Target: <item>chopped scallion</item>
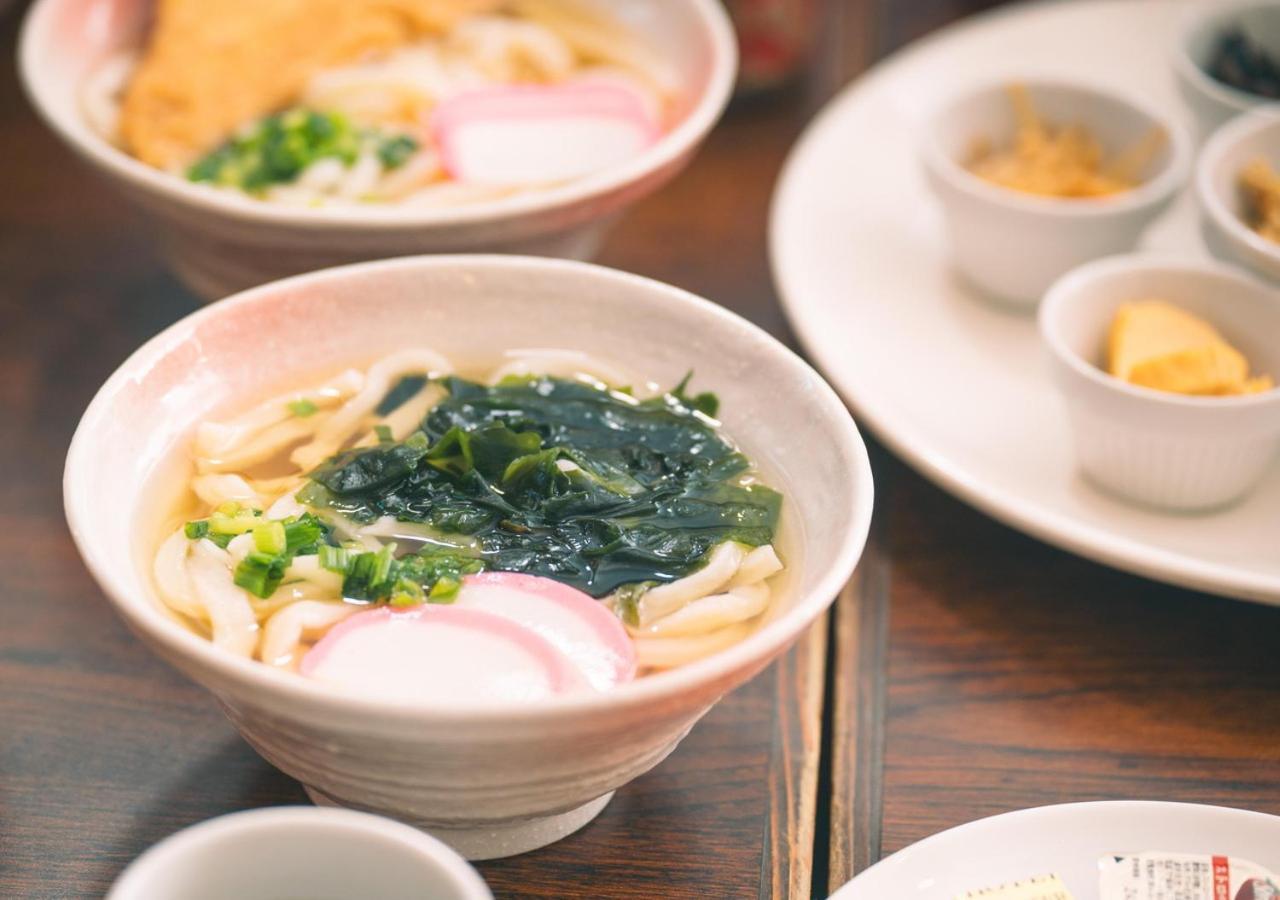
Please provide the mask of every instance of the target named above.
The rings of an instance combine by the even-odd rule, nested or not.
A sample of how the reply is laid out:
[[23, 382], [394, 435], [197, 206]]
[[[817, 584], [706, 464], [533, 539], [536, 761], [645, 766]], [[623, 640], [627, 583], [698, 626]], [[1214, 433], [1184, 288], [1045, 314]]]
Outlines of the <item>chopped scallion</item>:
[[325, 545], [319, 545], [318, 554], [319, 565], [326, 570], [342, 574], [347, 572], [351, 556], [350, 552], [344, 548]]
[[266, 521], [255, 525], [252, 530], [256, 550], [260, 552], [275, 555], [285, 552], [288, 542], [284, 523], [280, 521]]
[[215, 534], [235, 536], [251, 531], [258, 523], [256, 519], [250, 516], [241, 516], [231, 517], [220, 515], [214, 515], [209, 520], [209, 531]]
[[460, 579], [450, 576], [440, 576], [430, 590], [429, 595], [430, 601], [434, 603], [451, 603], [457, 598], [461, 585]]
[[295, 520], [291, 519], [284, 520], [283, 527], [285, 534], [285, 552], [295, 555], [304, 552], [308, 552], [323, 539], [328, 529], [320, 520], [308, 513]]
[[288, 408], [292, 415], [302, 418], [308, 417], [319, 411], [317, 406], [311, 399], [303, 398], [298, 400], [288, 403]]
[[256, 551], [247, 555], [236, 568], [233, 577], [234, 583], [257, 596], [264, 599], [271, 596], [282, 580], [288, 563], [285, 557]]
[[425, 602], [427, 598], [422, 586], [415, 581], [405, 578], [401, 578], [396, 581], [389, 601], [392, 606], [402, 607], [419, 605]]
[[[245, 526], [239, 533], [250, 532], [254, 540], [254, 550], [241, 561], [234, 573], [234, 580], [237, 585], [264, 599], [272, 595], [281, 582], [295, 557], [300, 554], [322, 554], [327, 550], [333, 550], [325, 542], [330, 527], [308, 512], [301, 516], [267, 521], [243, 515], [236, 518], [214, 517], [209, 520], [210, 528], [216, 532], [217, 527], [229, 528]], [[218, 534], [209, 534], [212, 539], [217, 540]]]

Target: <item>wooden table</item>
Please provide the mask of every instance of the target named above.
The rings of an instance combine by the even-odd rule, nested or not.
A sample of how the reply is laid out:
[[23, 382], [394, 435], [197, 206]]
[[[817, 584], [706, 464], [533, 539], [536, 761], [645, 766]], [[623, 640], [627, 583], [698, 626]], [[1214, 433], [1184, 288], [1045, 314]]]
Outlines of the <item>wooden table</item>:
[[[479, 866], [499, 897], [821, 897], [873, 861], [935, 831], [988, 814], [1045, 803], [1102, 798], [1161, 798], [1236, 805], [1280, 814], [1280, 612], [1156, 585], [1084, 562], [996, 524], [923, 481], [871, 441], [879, 496], [872, 539], [857, 575], [827, 621], [779, 664], [719, 704], [665, 764], [624, 789], [594, 824], [550, 849]], [[111, 613], [72, 548], [62, 517], [59, 481], [65, 448], [80, 413], [99, 383], [144, 339], [199, 305], [165, 269], [137, 220], [35, 121], [7, 63], [0, 73], [0, 653], [0, 897], [97, 896], [125, 864], [148, 845], [180, 827], [232, 810], [306, 800], [299, 786], [258, 758], [235, 734], [205, 693], [150, 656]], [[688, 173], [631, 213], [610, 239], [601, 261], [675, 283], [731, 307], [791, 341], [771, 286], [763, 240], [769, 194], [786, 151], [814, 109], [841, 84], [893, 48], [984, 4], [973, 0], [833, 0], [811, 75], [795, 91], [733, 109]], [[18, 18], [12, 12], [0, 25], [3, 56], [11, 61]]]

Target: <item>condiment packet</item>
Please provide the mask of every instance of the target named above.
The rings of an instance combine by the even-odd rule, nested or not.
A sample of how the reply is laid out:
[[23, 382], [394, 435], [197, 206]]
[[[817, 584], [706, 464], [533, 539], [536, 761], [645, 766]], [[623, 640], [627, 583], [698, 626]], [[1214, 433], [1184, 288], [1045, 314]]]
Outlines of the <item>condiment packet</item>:
[[1106, 857], [1100, 861], [1101, 900], [1280, 900], [1280, 878], [1248, 860], [1223, 856], [1158, 852]]
[[970, 891], [956, 896], [955, 900], [1075, 900], [1057, 875], [1050, 874], [984, 889]]

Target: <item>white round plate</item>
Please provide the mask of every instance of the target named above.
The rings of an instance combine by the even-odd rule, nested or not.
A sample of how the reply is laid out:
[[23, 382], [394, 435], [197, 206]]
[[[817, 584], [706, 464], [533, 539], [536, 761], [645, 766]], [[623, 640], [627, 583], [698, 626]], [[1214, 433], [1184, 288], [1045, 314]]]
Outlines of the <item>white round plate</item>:
[[[1192, 4], [1175, 0], [1074, 0], [1009, 7], [966, 20], [908, 48], [845, 89], [814, 122], [791, 155], [775, 195], [770, 224], [771, 261], [786, 311], [802, 343], [856, 412], [887, 445], [934, 482], [1003, 522], [1091, 559], [1159, 580], [1239, 598], [1280, 603], [1280, 555], [1274, 533], [1280, 514], [1280, 467], [1273, 468], [1260, 489], [1235, 508], [1207, 515], [1182, 516], [1145, 510], [1106, 496], [1076, 472], [1064, 410], [1048, 376], [1032, 313], [1004, 310], [979, 298], [957, 280], [950, 267], [940, 213], [924, 182], [918, 155], [923, 118], [949, 93], [977, 81], [1039, 74], [1078, 77], [1118, 85], [1189, 119], [1177, 97], [1170, 61], [1174, 36]], [[1185, 190], [1175, 206], [1144, 238], [1145, 247], [1207, 257], [1191, 192]]]
[[1023, 810], [976, 821], [939, 833], [904, 849], [866, 870], [832, 895], [831, 900], [951, 900], [965, 893], [1042, 875], [1058, 874], [1076, 900], [1099, 900], [1098, 861], [1108, 854], [1160, 851], [1224, 855], [1252, 861], [1273, 872], [1280, 871], [1280, 818], [1236, 809], [1176, 803], [1123, 801], [1068, 804]]

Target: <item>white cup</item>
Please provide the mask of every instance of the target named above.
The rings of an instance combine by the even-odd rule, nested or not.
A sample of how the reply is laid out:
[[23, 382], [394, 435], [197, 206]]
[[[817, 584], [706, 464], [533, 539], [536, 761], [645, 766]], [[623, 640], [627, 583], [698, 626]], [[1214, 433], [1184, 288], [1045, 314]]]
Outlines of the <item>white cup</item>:
[[476, 871], [443, 843], [407, 825], [373, 815], [346, 810], [299, 807], [277, 807], [230, 814], [187, 828], [157, 843], [126, 868], [107, 895], [107, 900], [348, 900], [492, 900], [492, 895]]

